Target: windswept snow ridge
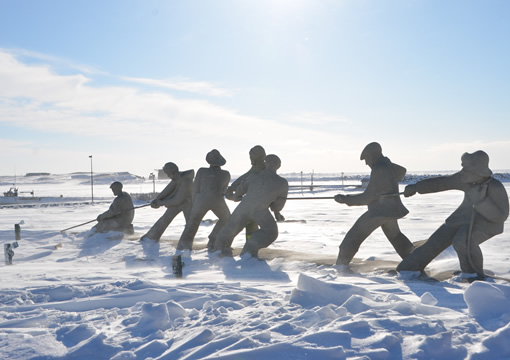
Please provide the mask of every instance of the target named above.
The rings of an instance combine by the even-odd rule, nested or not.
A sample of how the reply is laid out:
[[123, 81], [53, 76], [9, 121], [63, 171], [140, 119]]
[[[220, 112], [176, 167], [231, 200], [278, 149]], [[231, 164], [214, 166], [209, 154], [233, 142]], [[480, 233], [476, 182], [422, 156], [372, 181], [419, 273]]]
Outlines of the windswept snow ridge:
[[[109, 206], [104, 203], [44, 207], [0, 208], [0, 241], [7, 244], [14, 241], [14, 224], [24, 220], [12, 266], [0, 265], [3, 280], [0, 284], [0, 350], [9, 359], [230, 359], [445, 359], [510, 359], [510, 333], [510, 285], [502, 280], [466, 283], [456, 278], [440, 282], [421, 281], [411, 274], [393, 275], [381, 270], [350, 274], [339, 272], [335, 267], [279, 257], [264, 262], [248, 257], [220, 258], [204, 249], [182, 254], [184, 263], [183, 279], [175, 279], [171, 267], [171, 258], [184, 224], [184, 218], [175, 218], [160, 243], [140, 242], [135, 238], [121, 240], [118, 233], [99, 234], [88, 238], [88, 227], [77, 228], [77, 232], [59, 232], [63, 228], [93, 219]], [[348, 208], [331, 201], [288, 202], [283, 212], [287, 219], [307, 221], [279, 223], [280, 237], [271, 247], [284, 254], [286, 250], [335, 257], [340, 240], [364, 209]], [[459, 194], [450, 193], [403, 200], [411, 213], [401, 221], [401, 229], [413, 240], [421, 240], [431, 233], [460, 201]], [[483, 245], [486, 267], [500, 275], [509, 277], [510, 233], [507, 226], [505, 233]], [[356, 257], [368, 260], [399, 260], [383, 234], [376, 232], [364, 243]], [[134, 222], [136, 234], [143, 234], [162, 213], [159, 209], [144, 208], [137, 211]], [[448, 249], [428, 267], [438, 271], [458, 269], [458, 261], [452, 249]], [[205, 245], [213, 221], [203, 221], [196, 239], [198, 247]], [[89, 187], [82, 185], [74, 192], [85, 197]], [[244, 233], [234, 240], [234, 247], [242, 247]], [[151, 189], [152, 182], [142, 184]]]

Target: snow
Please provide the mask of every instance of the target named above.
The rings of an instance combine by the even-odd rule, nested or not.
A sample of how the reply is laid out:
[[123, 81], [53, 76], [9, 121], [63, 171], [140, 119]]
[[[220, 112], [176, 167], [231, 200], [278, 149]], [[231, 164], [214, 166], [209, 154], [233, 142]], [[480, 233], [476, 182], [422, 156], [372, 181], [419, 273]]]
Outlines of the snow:
[[[172, 272], [171, 259], [185, 220], [180, 214], [170, 225], [159, 244], [120, 238], [118, 233], [99, 234], [87, 237], [91, 224], [64, 232], [60, 230], [91, 220], [107, 209], [113, 197], [108, 186], [111, 181], [120, 179], [130, 193], [152, 192], [153, 183], [126, 173], [103, 175], [94, 188], [95, 202], [90, 201], [90, 186], [86, 174], [50, 175], [41, 180], [17, 178], [19, 190], [34, 190], [36, 196], [47, 197], [38, 201], [0, 206], [0, 241], [5, 244], [14, 242], [14, 225], [24, 221], [12, 265], [0, 264], [2, 279], [0, 286], [0, 346], [2, 357], [10, 359], [251, 359], [510, 359], [510, 283], [500, 279], [469, 283], [457, 277], [438, 282], [419, 280], [412, 274], [395, 275], [376, 269], [362, 273], [345, 273], [332, 266], [305, 261], [307, 256], [335, 260], [340, 241], [365, 208], [340, 205], [331, 200], [289, 200], [282, 213], [291, 221], [279, 224], [280, 236], [271, 248], [283, 256], [286, 251], [302, 254], [302, 258], [279, 257], [262, 261], [249, 257], [220, 258], [202, 248], [182, 254], [184, 263], [183, 278], [175, 278]], [[462, 193], [446, 192], [403, 199], [410, 212], [400, 223], [403, 232], [413, 241], [426, 239], [461, 202]], [[486, 268], [501, 277], [510, 278], [510, 225], [507, 220], [505, 232], [482, 245]], [[398, 257], [379, 229], [367, 239], [355, 257], [368, 261], [397, 261]], [[135, 211], [135, 232], [142, 236], [164, 211], [147, 207]], [[450, 247], [426, 268], [433, 272], [459, 269], [455, 253]], [[303, 196], [330, 196], [343, 191], [360, 191], [353, 186], [343, 190], [318, 186], [313, 194], [305, 187]], [[212, 227], [210, 221], [204, 221], [195, 240], [197, 247], [204, 247]], [[0, 176], [0, 184], [7, 188], [12, 185], [13, 179]], [[243, 232], [234, 241], [234, 248], [243, 245]], [[300, 188], [293, 188], [292, 198], [302, 196]], [[156, 181], [156, 190], [161, 190], [168, 181]], [[506, 189], [510, 194], [510, 183], [504, 182]], [[204, 220], [215, 219], [211, 213]]]

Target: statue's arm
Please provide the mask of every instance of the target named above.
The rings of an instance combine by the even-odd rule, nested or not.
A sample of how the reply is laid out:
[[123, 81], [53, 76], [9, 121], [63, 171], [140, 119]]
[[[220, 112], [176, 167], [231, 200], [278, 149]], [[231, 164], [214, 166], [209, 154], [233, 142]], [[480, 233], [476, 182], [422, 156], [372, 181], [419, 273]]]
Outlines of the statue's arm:
[[184, 178], [174, 192], [173, 195], [161, 201], [160, 200], [161, 205], [168, 207], [172, 207], [180, 205], [190, 198], [192, 194], [192, 179]]
[[107, 211], [99, 215], [97, 218], [98, 221], [104, 220], [119, 215], [122, 211], [122, 207], [120, 203], [121, 200], [120, 200], [117, 196], [112, 203]]
[[479, 202], [474, 204], [475, 210], [488, 220], [492, 222], [503, 223], [508, 218], [509, 212], [509, 207], [508, 196], [504, 187], [499, 181], [494, 181], [487, 187], [487, 195]]
[[197, 175], [194, 180], [193, 183], [192, 198], [194, 199], [198, 193], [200, 193], [202, 189], [202, 177], [203, 172], [200, 170], [198, 170]]
[[225, 174], [223, 178], [222, 177], [223, 182], [222, 185], [221, 194], [225, 195], [227, 191], [231, 177], [229, 172], [225, 172]]
[[288, 194], [288, 183], [286, 182], [283, 186], [282, 184], [281, 190], [280, 190], [277, 198], [271, 203], [270, 208], [273, 212], [277, 213], [281, 211], [284, 207], [285, 206]]
[[238, 178], [229, 186], [227, 188], [225, 192], [225, 197], [230, 200], [237, 201], [241, 201], [239, 200], [243, 197], [242, 196], [238, 197], [236, 193], [238, 187], [245, 182], [251, 173], [251, 171], [248, 171], [248, 172], [242, 175]]
[[351, 195], [338, 195], [335, 198], [336, 201], [344, 203], [350, 206], [356, 206], [367, 205], [375, 201], [380, 198], [383, 194], [383, 190], [381, 187], [380, 180], [384, 176], [388, 176], [385, 172], [378, 168], [374, 168], [370, 175], [370, 180], [364, 192], [359, 194]]
[[172, 194], [175, 190], [177, 186], [176, 182], [172, 180], [169, 184], [166, 185], [166, 186], [160, 193], [157, 197], [156, 200], [163, 200]]

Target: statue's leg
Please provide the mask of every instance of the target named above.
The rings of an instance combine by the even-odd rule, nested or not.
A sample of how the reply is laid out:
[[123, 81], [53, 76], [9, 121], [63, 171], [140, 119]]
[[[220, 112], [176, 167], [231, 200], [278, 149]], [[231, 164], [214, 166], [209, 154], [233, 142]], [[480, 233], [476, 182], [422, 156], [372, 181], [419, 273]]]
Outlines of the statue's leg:
[[397, 267], [397, 271], [423, 271], [428, 264], [443, 251], [452, 244], [453, 238], [459, 227], [455, 227], [444, 224], [436, 230], [424, 244], [416, 248], [407, 256], [403, 260]]
[[133, 235], [134, 233], [134, 229], [133, 224], [129, 224], [129, 225], [122, 227], [122, 231], [126, 234], [129, 235]]
[[184, 204], [180, 205], [181, 211], [182, 211], [186, 222], [187, 222], [190, 217], [192, 209], [192, 203], [191, 199], [187, 199]]
[[414, 248], [412, 243], [401, 231], [399, 227], [398, 222], [395, 218], [384, 223], [381, 227], [385, 235], [388, 239], [396, 251], [402, 259], [409, 255]]
[[101, 233], [105, 233], [111, 231], [119, 231], [119, 227], [118, 222], [114, 219], [107, 219], [100, 221], [96, 226], [96, 232]]
[[211, 210], [218, 218], [218, 220], [208, 238], [209, 238], [208, 245], [208, 249], [212, 249], [214, 246], [217, 237], [221, 229], [225, 226], [228, 221], [230, 217], [230, 211], [228, 207], [224, 201], [217, 203]]
[[[455, 235], [453, 242], [453, 246], [458, 256], [461, 270], [466, 273], [477, 273], [482, 276], [483, 272], [483, 255], [479, 245], [487, 240], [488, 240], [491, 236], [475, 228], [472, 231], [470, 239], [468, 241], [469, 231], [469, 224], [461, 228]], [[467, 247], [469, 242], [469, 248]]]
[[337, 258], [336, 265], [348, 265], [351, 261], [365, 239], [376, 229], [383, 223], [382, 218], [372, 218], [366, 211], [355, 223], [347, 233], [339, 247], [339, 253]]
[[225, 226], [222, 227], [218, 234], [216, 238], [214, 247], [212, 251], [216, 251], [221, 250], [223, 255], [228, 255], [232, 256], [231, 246], [234, 239], [242, 230], [245, 226], [248, 220], [244, 215], [239, 212], [234, 211], [232, 215], [229, 219]]
[[146, 239], [151, 239], [157, 241], [159, 241], [166, 229], [175, 217], [178, 214], [182, 211], [182, 207], [172, 207], [167, 209], [165, 212], [157, 221], [146, 234], [141, 237], [141, 240]]
[[247, 223], [245, 229], [245, 236], [247, 241], [249, 240], [253, 233], [257, 231], [259, 228], [258, 224], [252, 221], [251, 221]]
[[193, 242], [196, 234], [199, 228], [201, 221], [209, 209], [199, 202], [195, 202], [190, 215], [186, 222], [186, 224], [181, 236], [177, 245], [177, 249], [181, 250], [185, 249], [192, 250]]
[[274, 218], [268, 209], [262, 213], [258, 214], [254, 219], [255, 223], [259, 225], [259, 230], [252, 233], [250, 238], [246, 240], [245, 246], [243, 248], [241, 255], [248, 253], [255, 257], [258, 255], [258, 251], [262, 248], [266, 248], [275, 241], [278, 236], [278, 229], [277, 224]]

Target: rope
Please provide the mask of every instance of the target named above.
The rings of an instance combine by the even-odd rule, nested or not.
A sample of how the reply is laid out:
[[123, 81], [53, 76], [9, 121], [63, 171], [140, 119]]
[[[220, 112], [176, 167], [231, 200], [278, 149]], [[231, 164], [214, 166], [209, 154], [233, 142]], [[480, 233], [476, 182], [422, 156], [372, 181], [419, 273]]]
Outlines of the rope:
[[479, 276], [485, 278], [486, 276], [484, 273], [483, 268], [478, 270], [473, 261], [471, 253], [471, 247], [472, 233], [474, 224], [475, 214], [475, 206], [473, 203], [469, 228], [468, 232], [467, 243], [467, 255], [470, 266], [474, 269]]
[[[71, 229], [85, 225], [94, 222], [98, 220], [96, 219], [95, 219], [70, 227], [62, 230], [59, 232], [64, 232]], [[150, 205], [150, 203], [131, 208], [125, 210], [123, 211], [128, 211], [137, 209], [145, 207]]]

